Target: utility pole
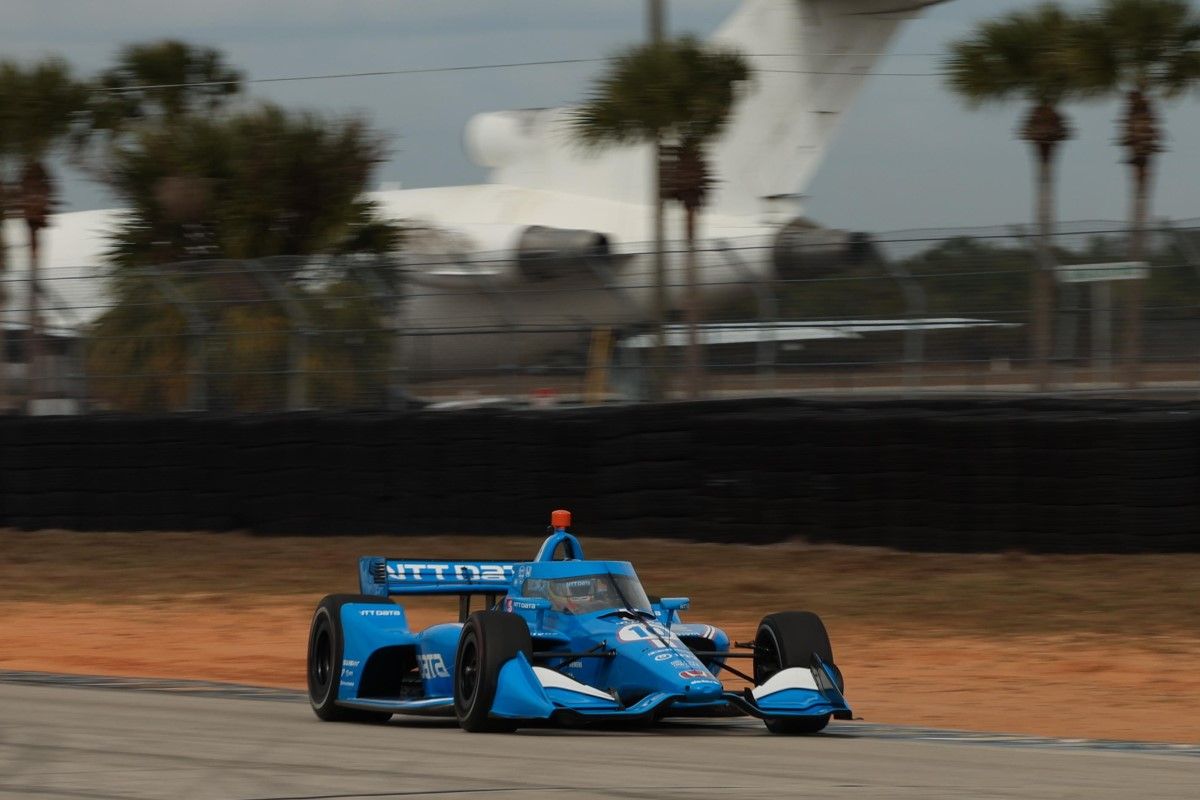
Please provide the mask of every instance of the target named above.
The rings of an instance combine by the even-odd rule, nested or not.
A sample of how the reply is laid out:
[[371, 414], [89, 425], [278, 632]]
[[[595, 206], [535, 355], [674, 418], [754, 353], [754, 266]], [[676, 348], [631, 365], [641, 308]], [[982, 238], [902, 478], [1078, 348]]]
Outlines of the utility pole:
[[[667, 382], [666, 369], [666, 321], [667, 307], [666, 284], [666, 269], [664, 248], [665, 228], [661, 167], [662, 143], [660, 134], [654, 138], [651, 167], [654, 216], [653, 230], [654, 240], [655, 310], [656, 342], [652, 359], [652, 372], [649, 384], [649, 400], [658, 401], [665, 399]], [[661, 45], [665, 36], [666, 17], [665, 0], [647, 0], [649, 42], [655, 46]]]

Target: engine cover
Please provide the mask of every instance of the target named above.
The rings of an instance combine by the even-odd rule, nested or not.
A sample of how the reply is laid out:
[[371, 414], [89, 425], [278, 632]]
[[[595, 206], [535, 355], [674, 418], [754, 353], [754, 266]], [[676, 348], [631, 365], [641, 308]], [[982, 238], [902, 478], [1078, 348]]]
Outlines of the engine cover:
[[527, 226], [518, 239], [516, 246], [516, 258], [521, 275], [529, 281], [541, 281], [578, 273], [589, 273], [593, 270], [589, 262], [597, 260], [607, 260], [611, 254], [608, 236], [596, 231], [535, 226]]
[[810, 276], [839, 271], [869, 263], [877, 257], [878, 253], [870, 234], [832, 229], [822, 227], [805, 218], [796, 218], [783, 226], [775, 236], [772, 255], [773, 263], [777, 274], [786, 277]]

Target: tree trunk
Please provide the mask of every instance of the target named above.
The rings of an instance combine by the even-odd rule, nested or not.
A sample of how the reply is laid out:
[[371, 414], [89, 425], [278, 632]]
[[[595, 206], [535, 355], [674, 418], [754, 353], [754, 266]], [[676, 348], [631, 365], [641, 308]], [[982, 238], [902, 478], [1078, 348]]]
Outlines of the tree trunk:
[[[1129, 91], [1121, 143], [1129, 153], [1128, 162], [1132, 169], [1133, 187], [1131, 210], [1131, 227], [1129, 237], [1129, 257], [1132, 262], [1146, 261], [1145, 231], [1149, 215], [1149, 201], [1153, 156], [1162, 149], [1158, 121], [1149, 96], [1140, 85]], [[1123, 370], [1126, 386], [1134, 389], [1140, 384], [1141, 374], [1143, 310], [1145, 288], [1143, 279], [1128, 281], [1125, 293], [1126, 309], [1122, 351]]]
[[29, 233], [29, 300], [28, 304], [26, 406], [27, 413], [32, 412], [35, 400], [40, 398], [42, 389], [43, 347], [40, 307], [40, 230], [47, 226], [53, 198], [53, 183], [49, 172], [41, 162], [30, 159], [23, 167], [20, 186], [22, 211]]
[[1036, 384], [1039, 391], [1046, 391], [1051, 387], [1052, 324], [1055, 285], [1050, 270], [1055, 221], [1054, 206], [1054, 169], [1058, 142], [1041, 142], [1034, 147], [1037, 153], [1036, 199], [1038, 233], [1037, 244], [1042, 256], [1034, 261], [1031, 283], [1031, 353]]
[[687, 381], [689, 398], [694, 400], [702, 397], [704, 386], [704, 370], [702, 349], [699, 338], [699, 328], [702, 318], [700, 291], [696, 258], [696, 225], [697, 209], [690, 205], [685, 208], [686, 230], [686, 263], [688, 344], [687, 357]]
[[704, 373], [702, 349], [699, 339], [699, 326], [701, 319], [701, 301], [696, 258], [696, 248], [698, 215], [711, 184], [701, 139], [686, 138], [671, 149], [666, 178], [664, 182], [664, 196], [676, 201], [684, 208], [686, 229], [685, 294], [684, 305], [688, 334], [688, 345], [686, 351], [686, 384], [689, 398], [696, 399], [703, 393]]
[[[0, 310], [7, 309], [10, 294], [7, 283], [3, 281], [7, 276], [8, 260], [7, 241], [5, 235], [5, 223], [7, 216], [7, 196], [3, 176], [0, 174]], [[7, 356], [7, 332], [4, 325], [0, 323], [0, 414], [8, 408], [8, 378], [9, 364]]]
[[[1140, 385], [1141, 375], [1143, 312], [1145, 289], [1145, 279], [1129, 280], [1126, 295], [1126, 327], [1122, 357], [1124, 364], [1125, 382], [1128, 388], [1136, 388]], [[1133, 165], [1133, 177], [1132, 220], [1129, 243], [1129, 259], [1134, 262], [1145, 261], [1145, 233], [1149, 211], [1149, 195], [1151, 179], [1151, 169], [1150, 158], [1145, 163]]]
[[[664, 252], [665, 208], [662, 171], [663, 144], [661, 131], [656, 135], [652, 145], [653, 156], [652, 174], [654, 214], [653, 219], [654, 249], [654, 310], [655, 344], [651, 361], [649, 380], [644, 382], [646, 399], [653, 402], [663, 401], [666, 396], [666, 362], [667, 358], [666, 335], [667, 302], [666, 285], [666, 256]], [[656, 47], [663, 43], [667, 24], [665, 0], [647, 0], [647, 30], [649, 42]]]
[[666, 398], [666, 358], [667, 354], [666, 335], [667, 306], [665, 236], [665, 204], [662, 187], [662, 142], [660, 136], [655, 139], [653, 147], [653, 169], [652, 176], [653, 188], [654, 282], [654, 312], [655, 342], [648, 379], [645, 383], [645, 398], [652, 402], [660, 402]]
[[1055, 161], [1060, 143], [1070, 138], [1071, 130], [1066, 118], [1052, 102], [1039, 102], [1030, 109], [1021, 131], [1021, 137], [1033, 146], [1035, 155], [1035, 202], [1037, 225], [1036, 245], [1039, 251], [1030, 280], [1030, 334], [1029, 349], [1035, 384], [1040, 392], [1050, 388], [1051, 379], [1052, 331], [1055, 286], [1051, 271], [1053, 236], [1055, 232], [1054, 175]]
[[39, 229], [31, 224], [29, 228], [29, 294], [26, 356], [27, 360], [26, 403], [26, 413], [32, 413], [35, 401], [40, 397], [43, 360], [43, 347], [40, 308], [40, 262]]

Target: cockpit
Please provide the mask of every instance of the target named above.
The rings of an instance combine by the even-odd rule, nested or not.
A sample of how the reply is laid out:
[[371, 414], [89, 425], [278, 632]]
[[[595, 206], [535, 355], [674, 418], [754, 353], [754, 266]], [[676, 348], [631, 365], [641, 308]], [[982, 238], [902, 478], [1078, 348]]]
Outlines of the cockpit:
[[607, 609], [620, 608], [652, 612], [650, 601], [636, 576], [607, 572], [552, 578], [530, 578], [525, 580], [521, 592], [523, 596], [531, 598], [544, 598], [550, 601], [552, 610], [572, 614], [586, 614]]

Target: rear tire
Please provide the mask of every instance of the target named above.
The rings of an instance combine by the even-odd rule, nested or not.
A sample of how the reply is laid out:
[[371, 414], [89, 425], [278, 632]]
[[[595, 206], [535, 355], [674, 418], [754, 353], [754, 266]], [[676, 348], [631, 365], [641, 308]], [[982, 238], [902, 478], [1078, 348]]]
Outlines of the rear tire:
[[533, 653], [528, 624], [519, 615], [498, 611], [479, 611], [471, 614], [462, 630], [456, 655], [454, 679], [454, 705], [460, 728], [470, 732], [512, 732], [518, 727], [517, 721], [490, 717], [490, 711], [495, 698], [500, 670], [505, 663], [521, 652], [529, 657]]
[[391, 713], [346, 708], [336, 704], [342, 666], [344, 642], [341, 620], [341, 607], [349, 603], [367, 603], [377, 605], [387, 602], [376, 596], [348, 595], [328, 595], [319, 602], [310, 627], [307, 662], [307, 679], [309, 700], [315, 714], [324, 721], [379, 723], [385, 722], [391, 717]]
[[[770, 613], [761, 620], [755, 639], [754, 678], [757, 685], [763, 684], [774, 675], [784, 669], [795, 667], [810, 668], [814, 653], [833, 669], [839, 691], [844, 691], [844, 683], [840, 670], [836, 667], [828, 634], [820, 618], [815, 613], [804, 611]], [[771, 733], [788, 734], [813, 734], [825, 729], [830, 719], [830, 714], [811, 717], [780, 717], [763, 720]]]

